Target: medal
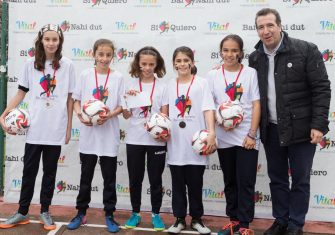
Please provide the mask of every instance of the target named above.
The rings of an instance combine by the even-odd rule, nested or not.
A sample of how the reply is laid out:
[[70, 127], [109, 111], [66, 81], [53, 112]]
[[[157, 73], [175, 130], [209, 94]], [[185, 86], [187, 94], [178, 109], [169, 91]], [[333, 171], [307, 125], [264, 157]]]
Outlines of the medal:
[[[187, 104], [186, 104], [189, 99], [189, 92], [194, 80], [195, 76], [193, 75], [192, 79], [187, 91], [186, 96], [184, 101], [180, 100], [181, 104], [181, 108], [177, 108], [182, 112], [180, 114], [181, 118], [184, 119], [185, 112], [186, 110]], [[186, 126], [186, 122], [183, 120], [181, 121], [179, 123], [179, 127], [181, 128], [185, 128]], [[180, 98], [179, 93], [179, 83], [177, 79], [177, 100], [181, 99]], [[183, 95], [182, 97], [184, 97]]]
[[185, 128], [186, 127], [186, 123], [184, 121], [180, 121], [182, 122], [179, 122], [179, 127], [181, 128]]

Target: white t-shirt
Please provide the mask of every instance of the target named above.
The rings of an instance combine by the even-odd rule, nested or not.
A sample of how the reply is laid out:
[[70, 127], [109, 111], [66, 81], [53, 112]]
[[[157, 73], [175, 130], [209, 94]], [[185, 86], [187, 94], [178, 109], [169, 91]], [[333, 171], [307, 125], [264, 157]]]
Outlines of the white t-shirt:
[[[255, 69], [245, 66], [244, 66], [242, 70], [236, 86], [237, 88], [237, 96], [240, 96], [240, 104], [243, 108], [244, 112], [244, 118], [242, 122], [237, 127], [230, 131], [226, 131], [220, 126], [216, 125], [216, 133], [218, 141], [218, 148], [226, 148], [236, 146], [242, 146], [243, 142], [249, 131], [251, 127], [252, 113], [252, 102], [260, 99], [258, 86], [257, 73]], [[229, 96], [225, 93], [226, 85], [222, 70], [222, 68], [216, 70], [212, 70], [207, 74], [207, 78], [211, 92], [212, 91], [216, 108], [222, 103], [230, 100]], [[238, 72], [230, 72], [225, 69], [225, 77], [226, 77], [228, 86], [234, 83], [238, 75]], [[258, 139], [256, 145], [258, 150], [259, 139]]]
[[[168, 156], [167, 163], [170, 165], [208, 165], [208, 157], [199, 155], [192, 148], [192, 138], [195, 132], [201, 130], [206, 129], [206, 124], [204, 116], [204, 111], [209, 110], [214, 110], [215, 108], [212, 95], [209, 89], [207, 81], [201, 77], [195, 76], [193, 83], [190, 88], [188, 96], [190, 101], [186, 103], [186, 109], [184, 117], [181, 117], [182, 108], [181, 101], [177, 96], [177, 80], [175, 79], [171, 80], [168, 85], [169, 109], [169, 116], [172, 122], [171, 137], [168, 143]], [[184, 84], [179, 84], [179, 97], [184, 96], [186, 99], [186, 94], [191, 82]], [[183, 120], [186, 124], [186, 128], [180, 128], [179, 123]]]
[[[79, 148], [79, 152], [86, 154], [94, 154], [100, 156], [104, 156], [117, 157], [119, 150], [120, 136], [119, 121], [117, 116], [107, 120], [103, 125], [87, 126], [81, 123], [80, 129]], [[95, 72], [94, 68], [89, 68], [82, 72], [77, 83], [75, 91], [73, 94], [73, 99], [81, 101], [81, 107], [88, 100], [96, 98], [94, 95], [96, 88]], [[108, 95], [103, 100], [108, 108], [112, 111], [119, 106], [121, 106], [121, 95], [123, 94], [124, 86], [123, 75], [117, 71], [111, 71], [106, 86], [106, 90], [108, 90]], [[106, 80], [107, 74], [98, 74], [98, 87], [104, 86]]]
[[[165, 143], [156, 141], [155, 139], [151, 137], [144, 127], [146, 120], [150, 118], [150, 115], [156, 113], [160, 113], [161, 106], [168, 105], [168, 98], [166, 92], [166, 84], [162, 81], [160, 79], [156, 79], [152, 97], [152, 107], [148, 109], [149, 108], [135, 108], [131, 109], [132, 115], [129, 119], [128, 126], [126, 132], [126, 139], [125, 141], [127, 144], [144, 145], [165, 146]], [[135, 90], [140, 91], [139, 78], [130, 78], [125, 87], [125, 91], [131, 90]], [[146, 91], [151, 93], [153, 87], [153, 83], [142, 83], [142, 91]], [[147, 111], [147, 117], [144, 116]]]
[[61, 145], [65, 143], [66, 132], [68, 120], [67, 105], [68, 94], [73, 92], [75, 85], [75, 71], [74, 66], [71, 60], [63, 56], [59, 62], [60, 64], [60, 68], [56, 70], [55, 77], [53, 80], [54, 69], [52, 68], [51, 61], [46, 61], [44, 73], [47, 77], [44, 77], [43, 72], [35, 69], [34, 64], [35, 58], [31, 58], [25, 63], [22, 75], [19, 79], [18, 83], [19, 85], [29, 89], [28, 96], [29, 110], [31, 121], [30, 128], [28, 129], [26, 142], [31, 144], [54, 145]]

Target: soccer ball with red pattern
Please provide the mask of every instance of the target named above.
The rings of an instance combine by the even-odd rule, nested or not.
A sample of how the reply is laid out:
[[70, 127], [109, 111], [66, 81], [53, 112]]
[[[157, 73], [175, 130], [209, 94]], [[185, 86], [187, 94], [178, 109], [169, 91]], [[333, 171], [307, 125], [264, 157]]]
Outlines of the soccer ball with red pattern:
[[222, 127], [230, 128], [234, 128], [238, 126], [243, 120], [244, 114], [242, 106], [240, 105], [238, 101], [227, 101], [229, 102], [225, 102], [218, 106], [217, 110], [216, 111], [216, 119], [218, 124], [224, 126]]
[[148, 132], [153, 138], [166, 137], [170, 134], [171, 126], [171, 122], [169, 118], [169, 117], [164, 114], [160, 113], [154, 113], [150, 118], [145, 124], [145, 127]]
[[15, 108], [9, 112], [5, 118], [5, 125], [10, 128], [11, 131], [17, 134], [21, 134], [25, 133], [28, 129], [30, 125], [30, 118], [29, 114], [26, 110], [19, 108]]
[[83, 113], [86, 115], [83, 115], [83, 117], [86, 121], [90, 121], [93, 125], [97, 125], [97, 120], [101, 117], [99, 116], [105, 115], [108, 111], [108, 109], [106, 105], [101, 101], [97, 99], [91, 99], [93, 100], [89, 100], [83, 104]]
[[208, 130], [202, 130], [195, 132], [195, 133], [192, 138], [192, 147], [195, 152], [200, 154], [201, 155], [205, 155], [205, 152], [207, 148], [207, 142], [202, 142], [207, 138], [209, 134]]

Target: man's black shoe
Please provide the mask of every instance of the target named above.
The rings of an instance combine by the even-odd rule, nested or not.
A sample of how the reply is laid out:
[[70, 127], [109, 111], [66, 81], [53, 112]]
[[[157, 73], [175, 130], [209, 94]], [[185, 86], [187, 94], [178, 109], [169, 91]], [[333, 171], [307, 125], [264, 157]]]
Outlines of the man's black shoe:
[[303, 235], [303, 231], [301, 229], [295, 230], [290, 230], [288, 229], [285, 233], [284, 235]]
[[275, 221], [270, 228], [265, 231], [264, 234], [265, 235], [283, 235], [285, 234], [287, 229], [287, 225], [282, 225]]

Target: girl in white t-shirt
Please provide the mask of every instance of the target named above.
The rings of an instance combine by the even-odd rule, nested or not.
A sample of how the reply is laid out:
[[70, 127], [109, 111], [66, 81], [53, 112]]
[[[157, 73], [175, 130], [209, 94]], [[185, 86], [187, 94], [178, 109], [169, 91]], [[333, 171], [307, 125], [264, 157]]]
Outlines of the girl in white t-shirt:
[[58, 25], [49, 24], [42, 27], [38, 34], [35, 43], [35, 57], [27, 61], [24, 66], [22, 75], [19, 77], [17, 94], [10, 101], [7, 107], [0, 118], [0, 122], [3, 129], [10, 134], [14, 134], [10, 129], [5, 126], [4, 118], [10, 110], [18, 106], [25, 97], [29, 90], [30, 95], [28, 100], [30, 117], [31, 124], [26, 137], [25, 153], [23, 159], [23, 169], [22, 184], [18, 212], [0, 225], [0, 228], [9, 228], [19, 224], [25, 224], [29, 223], [28, 211], [34, 192], [34, 188], [36, 177], [38, 172], [40, 159], [42, 154], [43, 168], [43, 176], [40, 196], [41, 208], [41, 213], [40, 218], [44, 225], [45, 230], [54, 230], [56, 227], [48, 211], [53, 195], [58, 161], [61, 150], [61, 145], [68, 143], [71, 136], [73, 104], [71, 96], [75, 85], [75, 71], [72, 61], [61, 55], [64, 38], [62, 31]]
[[[128, 110], [124, 108], [123, 115], [126, 119], [129, 119], [126, 138], [127, 163], [129, 178], [130, 198], [133, 211], [132, 215], [125, 223], [125, 228], [135, 228], [141, 222], [140, 211], [142, 190], [142, 186], [145, 170], [145, 163], [147, 163], [148, 178], [149, 178], [152, 209], [152, 225], [155, 230], [160, 231], [165, 229], [165, 225], [159, 215], [163, 197], [162, 176], [165, 167], [166, 147], [166, 142], [154, 139], [150, 136], [144, 127], [145, 123], [153, 113], [159, 113], [168, 114], [168, 99], [166, 93], [166, 84], [158, 78], [162, 78], [166, 73], [164, 60], [158, 51], [153, 47], [146, 46], [139, 50], [136, 54], [134, 60], [131, 65], [130, 73], [131, 77], [126, 87], [126, 96], [138, 94], [140, 92], [146, 92], [150, 94], [151, 102], [151, 106], [135, 108]], [[145, 157], [147, 154], [147, 161]]]
[[192, 218], [191, 227], [196, 230], [201, 234], [207, 234], [212, 231], [202, 223], [201, 218], [204, 212], [202, 198], [203, 176], [208, 160], [208, 156], [202, 156], [194, 152], [191, 145], [192, 137], [196, 131], [205, 129], [209, 130], [209, 135], [206, 141], [207, 145], [206, 153], [209, 154], [215, 151], [216, 145], [214, 123], [214, 102], [206, 80], [196, 75], [197, 70], [194, 64], [194, 55], [191, 49], [183, 46], [176, 49], [173, 54], [173, 61], [174, 67], [178, 74], [176, 79], [171, 80], [168, 86], [169, 108], [169, 116], [172, 122], [171, 137], [168, 143], [168, 157], [167, 162], [171, 171], [172, 181], [172, 205], [173, 213], [176, 218], [175, 223], [168, 230], [169, 233], [177, 234], [186, 227], [185, 218], [187, 214], [187, 193], [189, 200], [189, 213]]
[[253, 234], [253, 231], [249, 229], [249, 223], [252, 222], [254, 215], [254, 198], [257, 169], [259, 139], [256, 138], [260, 119], [260, 101], [257, 76], [255, 69], [240, 64], [243, 58], [243, 40], [237, 35], [228, 35], [220, 42], [220, 52], [224, 63], [219, 69], [215, 69], [209, 72], [207, 76], [208, 82], [213, 95], [216, 107], [224, 102], [231, 101], [239, 102], [244, 111], [244, 116], [243, 120], [236, 128], [228, 129], [222, 126], [217, 126], [216, 131], [218, 142], [218, 152], [221, 168], [223, 172], [225, 186], [224, 190], [226, 198], [226, 213], [230, 218], [231, 222], [223, 227], [219, 234], [231, 234], [232, 231], [237, 234]]
[[[77, 229], [81, 224], [86, 223], [86, 210], [88, 209], [91, 196], [91, 185], [94, 174], [96, 164], [99, 158], [100, 167], [104, 183], [103, 196], [103, 200], [105, 215], [105, 221], [109, 232], [119, 232], [119, 225], [114, 219], [113, 215], [117, 199], [116, 192], [116, 180], [117, 160], [120, 138], [118, 115], [122, 112], [121, 103], [121, 96], [124, 90], [123, 83], [123, 75], [117, 71], [109, 69], [109, 67], [113, 59], [115, 49], [113, 43], [107, 39], [98, 39], [93, 46], [93, 54], [95, 61], [95, 67], [86, 69], [81, 73], [74, 92], [73, 97], [75, 101], [74, 106], [74, 110], [82, 124], [80, 128], [79, 148], [81, 165], [81, 171], [80, 188], [76, 203], [77, 214], [72, 220], [67, 227], [70, 230]], [[82, 107], [85, 102], [94, 99], [98, 99], [104, 102], [109, 111], [104, 115], [100, 115], [96, 125], [92, 126], [91, 122], [83, 118]]]

